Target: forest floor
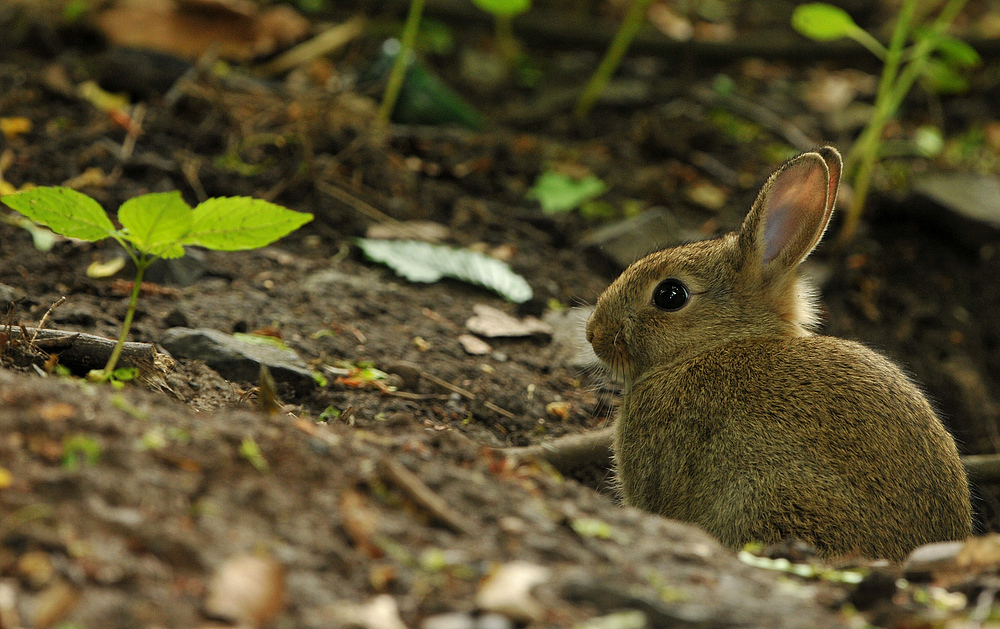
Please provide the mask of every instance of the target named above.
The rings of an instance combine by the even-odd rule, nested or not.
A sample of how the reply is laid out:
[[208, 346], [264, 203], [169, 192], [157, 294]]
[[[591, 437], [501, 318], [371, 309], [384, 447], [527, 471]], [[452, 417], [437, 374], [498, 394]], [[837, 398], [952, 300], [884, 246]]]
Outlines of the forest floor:
[[[10, 328], [0, 350], [0, 627], [91, 627], [298, 626], [431, 627], [579, 626], [615, 612], [605, 626], [826, 627], [866, 621], [879, 626], [912, 626], [971, 615], [989, 587], [966, 573], [912, 572], [906, 585], [897, 566], [848, 564], [804, 578], [747, 564], [765, 562], [724, 549], [697, 529], [619, 506], [606, 469], [586, 469], [568, 478], [539, 462], [506, 460], [498, 451], [607, 427], [618, 393], [588, 358], [581, 328], [587, 308], [621, 269], [621, 262], [594, 244], [613, 220], [544, 212], [525, 193], [546, 169], [595, 175], [608, 184], [605, 209], [618, 221], [648, 208], [667, 207], [683, 235], [713, 236], [737, 227], [766, 176], [795, 150], [782, 131], [705, 99], [722, 72], [732, 77], [737, 96], [800, 126], [818, 144], [843, 139], [796, 94], [838, 64], [799, 66], [786, 61], [695, 62], [673, 76], [662, 59], [643, 57], [625, 63], [625, 77], [654, 86], [643, 96], [597, 107], [587, 122], [576, 122], [565, 107], [538, 106], [557, 86], [468, 95], [492, 120], [481, 133], [397, 124], [383, 143], [365, 139], [377, 102], [361, 91], [328, 88], [334, 75], [356, 73], [373, 55], [379, 41], [365, 38], [335, 63], [318, 64], [284, 83], [195, 73], [144, 90], [141, 135], [64, 89], [90, 78], [111, 81], [111, 53], [79, 33], [51, 30], [45, 46], [24, 43], [3, 50], [0, 60], [0, 117], [30, 120], [30, 131], [0, 136], [0, 176], [11, 185], [71, 185], [111, 209], [144, 192], [179, 190], [192, 205], [207, 197], [247, 195], [315, 214], [314, 222], [269, 247], [245, 252], [202, 252], [152, 271], [129, 340], [156, 344], [174, 327], [276, 336], [323, 379], [305, 384], [278, 380], [279, 412], [260, 412], [256, 380], [227, 380], [203, 362], [182, 357], [153, 384], [115, 389], [47, 373], [44, 356], [32, 365], [15, 361]], [[988, 227], [959, 233], [947, 220], [904, 210], [913, 196], [878, 195], [860, 233], [844, 250], [821, 244], [809, 268], [822, 290], [824, 333], [868, 342], [902, 363], [926, 389], [967, 455], [1000, 451], [994, 393], [1000, 383], [1000, 237]], [[55, 302], [44, 327], [116, 338], [125, 312], [131, 270], [106, 278], [88, 277], [88, 266], [121, 256], [116, 243], [59, 239], [49, 251], [38, 250], [28, 230], [0, 221], [0, 301], [13, 325], [36, 326]], [[532, 286], [534, 298], [518, 306], [483, 288], [452, 280], [415, 285], [363, 257], [352, 240], [375, 229], [399, 233], [417, 220], [437, 223], [440, 241], [502, 257]], [[483, 306], [545, 321], [553, 331], [518, 337], [484, 338], [490, 347], [477, 356], [466, 350], [467, 321]], [[950, 122], [986, 111], [996, 87], [984, 79], [966, 96], [936, 103]], [[999, 528], [1000, 487], [976, 483], [978, 533]], [[579, 66], [580, 54], [539, 51], [548, 71]], [[360, 365], [386, 373], [385, 380], [358, 377]], [[796, 547], [766, 551], [808, 561]], [[911, 160], [924, 172], [942, 168], [938, 162]], [[927, 102], [908, 103], [919, 121]]]

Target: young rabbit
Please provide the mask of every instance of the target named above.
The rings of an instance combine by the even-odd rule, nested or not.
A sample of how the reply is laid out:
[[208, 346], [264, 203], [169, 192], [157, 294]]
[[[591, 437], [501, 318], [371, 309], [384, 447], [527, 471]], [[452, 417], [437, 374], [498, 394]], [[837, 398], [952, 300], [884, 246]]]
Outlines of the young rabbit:
[[819, 242], [832, 213], [841, 177], [841, 157], [830, 147], [802, 154], [783, 165], [766, 183], [738, 233], [653, 253], [631, 265], [601, 296], [587, 325], [587, 338], [602, 361], [624, 378], [624, 396], [616, 424], [613, 448], [621, 492], [627, 504], [701, 526], [732, 548], [754, 542], [772, 543], [791, 536], [805, 540], [826, 556], [851, 555], [899, 560], [921, 543], [965, 538], [971, 534], [970, 496], [966, 476], [953, 440], [919, 390], [893, 362], [858, 343], [811, 333], [817, 321], [814, 292], [799, 275], [798, 266]]

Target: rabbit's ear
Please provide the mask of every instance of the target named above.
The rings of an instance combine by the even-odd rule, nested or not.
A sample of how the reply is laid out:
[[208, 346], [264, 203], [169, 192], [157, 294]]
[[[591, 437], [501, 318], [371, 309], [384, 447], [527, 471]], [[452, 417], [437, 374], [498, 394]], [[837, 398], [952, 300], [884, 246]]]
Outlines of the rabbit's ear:
[[825, 231], [835, 203], [842, 167], [839, 153], [831, 147], [825, 147], [815, 152], [804, 153], [786, 163], [766, 183], [741, 229], [740, 239], [743, 250], [763, 267], [794, 268], [813, 250]]

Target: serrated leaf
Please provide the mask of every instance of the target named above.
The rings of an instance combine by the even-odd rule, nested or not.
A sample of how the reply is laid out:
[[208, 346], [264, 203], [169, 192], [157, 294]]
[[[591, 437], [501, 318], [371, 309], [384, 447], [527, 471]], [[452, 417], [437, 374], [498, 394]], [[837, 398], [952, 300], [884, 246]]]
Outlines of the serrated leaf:
[[2, 202], [16, 211], [64, 236], [89, 241], [98, 241], [111, 235], [116, 230], [102, 207], [96, 201], [85, 195], [69, 188], [61, 187], [38, 187], [4, 196]]
[[445, 276], [485, 287], [496, 292], [513, 302], [521, 303], [531, 298], [533, 293], [526, 280], [512, 271], [506, 263], [477, 252], [417, 241], [399, 240], [356, 239], [357, 244], [369, 259], [385, 264], [409, 281], [423, 283], [433, 283]]
[[531, 189], [527, 192], [527, 197], [538, 200], [544, 213], [551, 214], [570, 211], [587, 201], [595, 198], [607, 191], [608, 187], [603, 181], [592, 175], [579, 180], [553, 171], [547, 171], [540, 175]]
[[825, 3], [808, 3], [797, 6], [793, 12], [791, 22], [793, 28], [801, 34], [818, 41], [829, 41], [849, 36], [854, 31], [860, 28], [849, 14], [841, 8]]
[[531, 0], [472, 0], [475, 5], [481, 9], [494, 15], [503, 16], [514, 16], [523, 13], [530, 9], [531, 5]]
[[933, 30], [926, 27], [920, 27], [914, 31], [914, 40], [930, 39], [944, 60], [952, 64], [963, 67], [972, 67], [981, 63], [981, 58], [978, 52], [970, 45], [961, 39], [942, 33], [935, 34]]
[[138, 250], [151, 255], [165, 258], [180, 257], [184, 255], [183, 249], [179, 244], [192, 227], [192, 210], [177, 191], [161, 193], [151, 193], [127, 200], [118, 210], [118, 219], [126, 230], [125, 236]]
[[216, 250], [229, 251], [258, 248], [267, 245], [299, 228], [313, 218], [312, 214], [294, 211], [266, 201], [245, 197], [210, 198], [193, 209], [191, 229], [182, 244], [193, 244]]

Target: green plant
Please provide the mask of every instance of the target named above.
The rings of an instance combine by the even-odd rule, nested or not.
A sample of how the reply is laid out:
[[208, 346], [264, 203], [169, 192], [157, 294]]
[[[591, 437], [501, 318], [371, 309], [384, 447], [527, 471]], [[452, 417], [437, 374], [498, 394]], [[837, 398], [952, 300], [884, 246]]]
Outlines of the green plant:
[[495, 19], [495, 38], [500, 54], [509, 67], [513, 67], [521, 51], [518, 43], [513, 34], [512, 21], [514, 17], [529, 10], [531, 6], [531, 0], [472, 0], [477, 7], [493, 15]]
[[425, 0], [411, 0], [410, 7], [399, 44], [399, 49], [388, 77], [384, 94], [376, 118], [374, 130], [375, 137], [380, 137], [384, 135], [404, 81], [407, 69], [410, 63], [413, 49], [418, 33]]
[[625, 18], [597, 69], [591, 77], [578, 98], [574, 111], [575, 116], [581, 120], [587, 117], [592, 107], [605, 88], [644, 21], [647, 10], [652, 0], [632, 0]]
[[845, 174], [853, 181], [854, 195], [838, 238], [840, 244], [849, 241], [855, 234], [871, 183], [875, 164], [882, 148], [882, 136], [886, 125], [897, 113], [901, 104], [916, 80], [922, 77], [931, 84], [954, 90], [963, 84], [956, 68], [979, 64], [979, 56], [973, 48], [964, 42], [945, 33], [967, 0], [948, 0], [929, 27], [914, 24], [918, 0], [903, 0], [887, 47], [858, 26], [845, 10], [825, 3], [809, 3], [798, 6], [793, 13], [792, 25], [800, 33], [818, 41], [828, 41], [846, 37], [855, 40], [884, 62], [874, 104], [874, 111], [867, 125], [849, 151], [845, 161]]
[[4, 204], [61, 235], [93, 242], [111, 237], [125, 249], [136, 267], [135, 279], [121, 333], [106, 367], [93, 376], [106, 381], [111, 378], [133, 320], [144, 272], [158, 258], [175, 258], [184, 256], [184, 245], [195, 245], [216, 250], [229, 251], [260, 248], [288, 234], [312, 219], [312, 214], [296, 212], [265, 201], [243, 197], [211, 198], [192, 209], [182, 198], [179, 192], [153, 193], [126, 200], [118, 210], [117, 217], [123, 228], [117, 230], [99, 203], [84, 194], [62, 187], [38, 187], [0, 197]]
[[556, 214], [570, 211], [603, 194], [608, 190], [607, 184], [595, 176], [591, 175], [577, 179], [555, 171], [547, 171], [540, 174], [535, 183], [526, 194], [527, 198], [538, 200], [545, 214]]

